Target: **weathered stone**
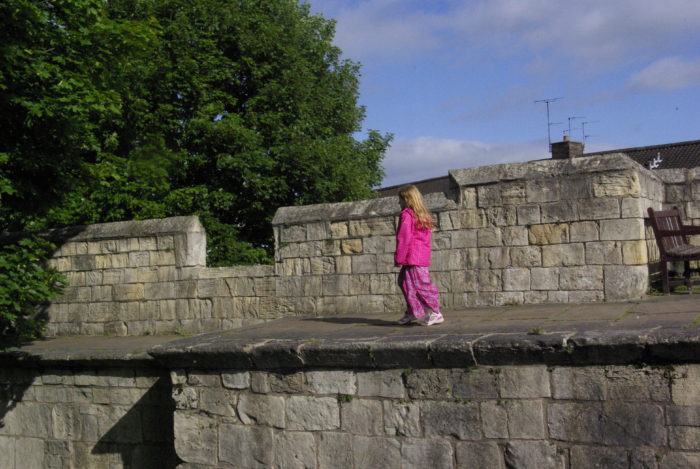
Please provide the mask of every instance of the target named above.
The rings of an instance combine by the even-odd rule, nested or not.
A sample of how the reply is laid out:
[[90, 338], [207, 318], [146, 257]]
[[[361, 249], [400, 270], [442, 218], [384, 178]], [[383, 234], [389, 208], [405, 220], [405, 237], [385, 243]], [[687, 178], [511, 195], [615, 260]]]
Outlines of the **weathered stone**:
[[316, 394], [339, 394], [354, 395], [357, 390], [354, 373], [350, 371], [327, 371], [306, 371], [305, 376], [308, 384], [311, 391]]
[[[14, 458], [19, 464], [17, 468], [21, 467], [23, 469], [45, 469], [44, 441], [32, 438], [18, 438], [15, 442], [15, 448]], [[5, 459], [4, 453], [0, 458]], [[2, 466], [10, 468], [12, 466], [4, 466], [4, 462]]]
[[660, 469], [684, 469], [700, 467], [700, 453], [672, 452], [663, 456], [659, 455], [660, 462], [658, 468]]
[[511, 268], [509, 269], [504, 269], [503, 274], [503, 289], [507, 291], [522, 291], [530, 289], [530, 270], [526, 268]]
[[581, 220], [592, 220], [597, 221], [603, 219], [612, 219], [620, 217], [620, 201], [616, 198], [591, 198], [589, 199], [578, 201], [579, 216]]
[[276, 469], [316, 469], [316, 447], [313, 434], [304, 432], [285, 432], [274, 435], [274, 463], [273, 467]]
[[569, 222], [578, 220], [578, 214], [577, 205], [574, 201], [568, 200], [564, 200], [551, 203], [546, 203], [541, 205], [541, 219], [542, 223], [546, 223]]
[[531, 366], [503, 367], [500, 376], [500, 395], [504, 398], [547, 398], [551, 396], [549, 378], [549, 373], [546, 367], [541, 365]]
[[598, 198], [603, 197], [634, 196], [640, 194], [641, 190], [640, 182], [638, 173], [634, 172], [625, 173], [601, 174], [593, 182], [593, 195]]
[[600, 404], [584, 403], [569, 403], [559, 404], [557, 403], [548, 405], [548, 426], [550, 438], [563, 441], [571, 441], [589, 443], [602, 444], [604, 440], [603, 434], [604, 422], [604, 415]]
[[431, 399], [448, 398], [452, 396], [452, 378], [450, 370], [442, 369], [416, 369], [414, 370], [406, 370], [403, 374], [405, 380], [405, 384], [409, 397], [420, 399]]
[[646, 265], [640, 266], [620, 266], [610, 265], [604, 267], [605, 289], [605, 297], [607, 301], [620, 300], [628, 300], [634, 298], [639, 298], [646, 294], [648, 283], [648, 268]]
[[600, 223], [600, 239], [604, 241], [607, 240], [645, 240], [644, 219], [623, 219], [601, 220]]
[[[498, 446], [495, 442], [456, 442], [456, 455], [457, 467], [461, 468], [490, 469], [504, 469], [504, 463], [503, 456]], [[429, 463], [423, 467], [430, 467]]]
[[352, 434], [365, 435], [377, 435], [381, 434], [383, 430], [382, 423], [382, 406], [380, 402], [375, 400], [361, 399], [351, 399], [350, 402], [341, 402], [341, 414], [342, 430]]
[[562, 267], [560, 270], [560, 288], [564, 290], [603, 290], [603, 266], [579, 266], [577, 267]]
[[604, 368], [578, 368], [558, 367], [551, 370], [552, 384], [552, 397], [555, 399], [567, 399], [578, 400], [599, 401], [605, 399], [606, 387], [606, 380]]
[[546, 245], [542, 247], [542, 265], [545, 267], [560, 266], [579, 266], [585, 264], [585, 251], [583, 243], [575, 243], [573, 244], [568, 244]]
[[506, 402], [506, 407], [508, 419], [508, 432], [511, 439], [545, 439], [544, 408], [541, 400], [511, 400]]
[[555, 445], [544, 441], [509, 441], [506, 446], [505, 457], [506, 466], [510, 468], [527, 469], [541, 469], [545, 468], [552, 469], [564, 469], [564, 460], [558, 453]]
[[425, 468], [438, 469], [453, 469], [453, 453], [451, 445], [448, 441], [440, 440], [428, 440], [412, 438], [408, 438], [403, 440], [401, 447], [401, 468], [406, 469], [421, 469]]
[[200, 393], [200, 400], [198, 408], [203, 411], [212, 414], [224, 416], [228, 417], [232, 417], [236, 415], [235, 411], [236, 395], [224, 389], [216, 388], [203, 388]]
[[692, 406], [697, 406], [700, 402], [700, 366], [683, 366], [677, 368], [678, 377], [675, 377], [671, 382], [671, 391], [673, 403], [677, 405]]
[[377, 273], [377, 264], [376, 255], [372, 254], [365, 254], [363, 255], [352, 256], [352, 270], [353, 274], [372, 273]]
[[624, 264], [631, 265], [648, 264], [648, 259], [646, 242], [642, 240], [639, 241], [630, 241], [622, 242], [622, 255]]
[[465, 370], [454, 370], [452, 375], [453, 379], [453, 397], [470, 399], [483, 398], [489, 399], [499, 397], [498, 382], [498, 375], [489, 371], [487, 367], [480, 367], [476, 368], [469, 368]]
[[585, 221], [570, 224], [570, 242], [581, 242], [596, 241], [599, 239], [598, 224], [592, 221]]
[[[269, 448], [273, 448], [274, 440], [272, 428], [223, 424], [220, 427], [218, 442], [218, 460], [235, 466], [253, 469], [270, 467], [273, 463], [276, 454]], [[209, 446], [209, 452], [216, 454], [210, 449], [216, 447], [215, 443]], [[209, 461], [196, 461], [200, 463]]]
[[569, 224], [541, 224], [531, 226], [528, 231], [529, 244], [534, 245], [544, 245], [564, 243], [568, 242], [569, 238]]
[[505, 401], [481, 401], [480, 406], [482, 423], [484, 436], [487, 438], [493, 438], [504, 439], [508, 438], [508, 416], [505, 403]]
[[353, 436], [352, 441], [352, 451], [354, 467], [359, 468], [370, 468], [397, 469], [401, 468], [401, 460], [400, 445], [395, 439], [361, 436]]
[[401, 370], [386, 370], [384, 371], [379, 371], [359, 372], [356, 374], [357, 378], [357, 394], [360, 396], [376, 397], [399, 398], [406, 398], [406, 392], [403, 383]]
[[479, 407], [477, 403], [467, 402], [425, 401], [421, 403], [421, 417], [423, 429], [426, 436], [450, 436], [464, 440], [476, 440], [481, 439], [481, 429], [479, 423]]
[[621, 243], [616, 241], [604, 241], [602, 242], [589, 242], [585, 244], [586, 248], [585, 260], [587, 264], [622, 264], [622, 258]]
[[291, 430], [329, 430], [339, 428], [340, 424], [340, 420], [339, 407], [336, 398], [326, 397], [291, 396], [286, 403], [286, 410], [287, 428]]
[[[217, 438], [217, 429], [210, 425], [211, 421], [210, 417], [192, 412], [175, 412], [174, 417], [175, 439], [175, 449], [179, 458], [184, 461], [190, 463], [216, 464], [217, 460], [217, 453], [211, 449], [217, 448], [218, 443]], [[224, 454], [237, 449], [235, 448], [229, 448], [223, 445], [220, 449]], [[230, 432], [222, 432], [222, 438], [226, 438]], [[244, 444], [244, 442], [238, 442], [237, 443]]]
[[560, 185], [558, 180], [553, 178], [548, 178], [544, 179], [531, 179], [526, 182], [527, 201], [530, 203], [538, 203], [558, 201], [561, 197], [560, 190]]
[[340, 433], [320, 432], [318, 442], [318, 469], [327, 469], [348, 468], [352, 467], [353, 451], [353, 438], [351, 435]]
[[419, 405], [414, 402], [391, 400], [382, 400], [384, 420], [384, 430], [386, 434], [400, 436], [411, 436], [416, 437], [421, 435]]
[[607, 370], [606, 374], [607, 380], [607, 399], [612, 400], [637, 401], [669, 401], [671, 397], [669, 382], [669, 377], [665, 376], [665, 370], [646, 368], [641, 369], [630, 367], [614, 367]]
[[477, 231], [477, 243], [478, 247], [486, 247], [501, 246], [503, 245], [502, 234], [500, 228], [485, 228]]
[[669, 446], [674, 449], [687, 450], [693, 450], [695, 451], [700, 450], [700, 427], [695, 427], [683, 426], [681, 427], [671, 427], [669, 430]]
[[630, 468], [628, 458], [627, 451], [621, 448], [611, 448], [583, 446], [575, 446], [570, 449], [571, 467], [584, 469], [587, 468], [626, 469]]
[[603, 431], [605, 444], [613, 446], [663, 446], [666, 442], [666, 432], [664, 426], [663, 410], [660, 406], [638, 403], [610, 402], [603, 405], [604, 415]]
[[246, 389], [250, 387], [250, 372], [232, 372], [230, 373], [222, 373], [221, 375], [223, 386], [230, 389]]
[[513, 266], [522, 267], [538, 267], [542, 265], [542, 259], [541, 248], [537, 246], [525, 246], [523, 247], [514, 247], [510, 249], [510, 258]]

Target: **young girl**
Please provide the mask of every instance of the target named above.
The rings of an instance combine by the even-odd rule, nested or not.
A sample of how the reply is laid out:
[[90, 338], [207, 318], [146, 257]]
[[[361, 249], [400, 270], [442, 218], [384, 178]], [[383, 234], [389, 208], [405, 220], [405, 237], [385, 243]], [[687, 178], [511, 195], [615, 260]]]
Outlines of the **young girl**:
[[406, 314], [397, 322], [403, 325], [423, 318], [426, 314], [426, 309], [432, 310], [419, 324], [427, 326], [441, 323], [445, 320], [440, 312], [439, 301], [439, 293], [437, 287], [431, 283], [429, 271], [431, 252], [431, 233], [433, 226], [431, 214], [425, 206], [423, 199], [418, 189], [412, 185], [406, 185], [399, 190], [400, 203], [402, 210], [396, 237], [395, 264], [401, 268], [398, 278], [398, 283], [404, 295], [407, 305]]

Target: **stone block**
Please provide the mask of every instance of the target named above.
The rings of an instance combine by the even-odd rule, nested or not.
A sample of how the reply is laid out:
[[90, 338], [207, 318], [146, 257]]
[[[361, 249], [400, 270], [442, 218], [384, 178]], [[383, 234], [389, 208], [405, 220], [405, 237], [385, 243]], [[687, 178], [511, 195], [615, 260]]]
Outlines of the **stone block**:
[[[254, 469], [271, 467], [275, 458], [275, 453], [271, 449], [274, 443], [274, 434], [271, 428], [262, 427], [221, 424], [218, 440], [218, 460], [239, 467]], [[217, 442], [215, 441], [209, 447], [209, 451], [216, 458], [216, 452], [210, 450], [216, 447]], [[216, 462], [204, 461], [210, 464], [215, 464]]]
[[672, 452], [663, 456], [659, 464], [659, 469], [684, 469], [700, 467], [700, 454], [696, 452], [695, 453], [685, 452]]
[[648, 268], [646, 265], [638, 266], [621, 266], [610, 265], [604, 266], [605, 290], [605, 297], [606, 301], [625, 300], [640, 298], [645, 295], [648, 287]]
[[528, 232], [527, 228], [524, 226], [507, 226], [502, 228], [502, 237], [504, 245], [509, 246], [527, 246], [529, 241]]
[[681, 427], [669, 427], [669, 446], [674, 449], [696, 451], [700, 450], [700, 427], [679, 426]]
[[277, 433], [274, 437], [274, 469], [316, 469], [316, 447], [313, 433], [299, 432], [283, 432]]
[[452, 397], [452, 375], [451, 370], [443, 369], [410, 369], [404, 371], [403, 375], [406, 389], [410, 398], [419, 399], [443, 399]]
[[372, 254], [365, 254], [361, 255], [352, 256], [352, 270], [353, 274], [372, 273], [377, 273], [377, 262], [376, 255]]
[[661, 369], [629, 367], [611, 367], [606, 370], [607, 386], [607, 400], [641, 401], [646, 402], [650, 401], [665, 402], [670, 401], [671, 395], [669, 383], [670, 379], [666, 374], [666, 371]]
[[349, 286], [349, 276], [345, 275], [337, 275], [333, 276], [324, 276], [322, 282], [323, 296], [332, 296], [347, 295], [350, 293]]
[[644, 240], [645, 236], [644, 219], [630, 218], [632, 219], [623, 219], [601, 220], [600, 223], [600, 239], [604, 241], [608, 240], [612, 241], [635, 240]]
[[591, 242], [585, 243], [585, 250], [586, 248], [585, 259], [587, 264], [622, 264], [622, 243], [615, 241], [605, 241], [601, 242]]
[[666, 432], [664, 425], [663, 409], [659, 406], [650, 404], [639, 403], [616, 402], [604, 403], [603, 408], [604, 412], [603, 426], [604, 444], [612, 446], [662, 446], [666, 444]]
[[530, 245], [544, 245], [566, 243], [569, 241], [569, 224], [541, 224], [529, 227], [528, 232], [528, 237]]
[[202, 411], [213, 415], [217, 415], [231, 418], [236, 416], [236, 394], [233, 393], [225, 389], [217, 388], [205, 388], [200, 391], [200, 399], [198, 408]]
[[700, 402], [700, 365], [686, 365], [688, 366], [677, 367], [678, 376], [671, 381], [671, 391], [673, 403], [677, 405], [688, 406], [697, 406]]
[[621, 218], [644, 218], [647, 213], [648, 202], [645, 201], [645, 199], [637, 198], [625, 198], [621, 200]]
[[478, 207], [482, 207], [499, 206], [502, 204], [501, 195], [501, 186], [497, 184], [492, 184], [490, 185], [482, 185], [477, 187], [477, 195]]
[[590, 221], [584, 221], [570, 224], [570, 242], [580, 242], [597, 241], [599, 238], [598, 222]]
[[340, 416], [338, 403], [336, 397], [321, 397], [291, 396], [286, 403], [286, 412], [287, 428], [291, 430], [330, 430], [339, 428], [340, 424]]
[[227, 372], [221, 373], [222, 383], [225, 388], [232, 389], [246, 389], [250, 387], [250, 372], [233, 372], [225, 373]]
[[541, 248], [537, 246], [524, 246], [522, 247], [514, 247], [510, 249], [510, 257], [512, 266], [517, 267], [538, 267], [542, 265], [542, 259]]
[[349, 233], [348, 222], [332, 222], [330, 225], [331, 237], [335, 239], [347, 238]]
[[141, 300], [144, 299], [145, 290], [143, 284], [123, 284], [121, 285], [114, 285], [112, 288], [112, 294], [115, 301]]
[[563, 266], [580, 266], [585, 264], [585, 247], [583, 243], [577, 243], [573, 244], [546, 245], [542, 247], [542, 264], [544, 267]]
[[500, 394], [502, 398], [547, 398], [551, 396], [549, 377], [549, 373], [545, 366], [536, 365], [534, 366], [513, 366], [500, 368], [501, 371], [499, 384], [500, 388]]
[[242, 423], [247, 424], [267, 425], [279, 428], [285, 428], [285, 401], [283, 397], [264, 394], [255, 394], [241, 393], [238, 400], [237, 411]]
[[421, 435], [420, 420], [420, 413], [418, 403], [401, 400], [382, 400], [384, 420], [384, 430], [386, 434], [394, 436], [411, 436], [416, 437]]
[[[462, 468], [487, 469], [505, 469], [502, 453], [498, 446], [495, 442], [456, 442], [456, 455], [457, 467]], [[423, 467], [430, 467], [429, 464]]]
[[557, 201], [561, 199], [561, 190], [559, 180], [552, 178], [546, 178], [542, 179], [531, 179], [526, 182], [527, 203], [541, 203]]
[[501, 228], [484, 228], [477, 231], [477, 243], [478, 247], [489, 247], [502, 246], [503, 244]]
[[455, 249], [477, 247], [477, 230], [458, 230], [450, 233], [451, 247]]
[[476, 368], [468, 368], [464, 370], [456, 369], [452, 372], [453, 386], [453, 395], [458, 398], [473, 399], [484, 398], [486, 399], [499, 397], [498, 382], [498, 376], [485, 367], [478, 367]]
[[626, 241], [622, 242], [622, 250], [623, 264], [630, 265], [648, 264], [649, 261], [648, 256], [646, 243], [643, 239], [639, 241]]
[[530, 289], [530, 270], [526, 268], [510, 268], [508, 269], [504, 269], [503, 274], [503, 290], [508, 291], [524, 291]]
[[406, 392], [403, 383], [401, 370], [384, 370], [382, 371], [357, 372], [357, 393], [359, 396], [395, 398], [406, 398]]
[[552, 469], [564, 469], [564, 462], [562, 457], [558, 453], [556, 445], [545, 441], [510, 441], [506, 444], [505, 457], [506, 467], [522, 469], [541, 469], [545, 468]]
[[640, 195], [641, 191], [641, 187], [638, 173], [630, 171], [623, 173], [606, 173], [598, 175], [593, 182], [593, 195], [596, 197], [609, 197], [632, 196]]
[[362, 244], [362, 240], [356, 238], [354, 239], [342, 239], [340, 246], [341, 253], [347, 255], [352, 254], [363, 253]]
[[357, 390], [356, 382], [354, 373], [351, 371], [337, 370], [339, 371], [324, 370], [322, 371], [308, 371], [304, 373], [310, 390], [315, 394], [339, 394], [354, 395]]
[[426, 437], [446, 437], [450, 436], [463, 440], [478, 440], [482, 437], [479, 418], [479, 404], [475, 402], [464, 402], [434, 401], [427, 400], [420, 403], [421, 419], [424, 433]]
[[591, 401], [600, 401], [605, 398], [607, 381], [604, 368], [594, 367], [576, 368], [562, 367], [556, 367], [551, 372], [552, 396], [555, 399], [584, 400]]
[[[19, 463], [18, 468], [27, 469], [45, 469], [45, 445], [43, 440], [32, 438], [17, 438], [15, 442], [15, 452], [14, 457], [15, 461]], [[1, 458], [4, 459], [4, 454]]]
[[541, 222], [545, 223], [570, 222], [578, 220], [578, 207], [575, 201], [567, 200], [563, 200], [551, 203], [545, 203], [541, 205]]
[[506, 407], [508, 419], [508, 431], [510, 439], [526, 439], [541, 440], [545, 438], [544, 412], [544, 407], [541, 400], [510, 400], [506, 402]]
[[622, 448], [613, 448], [582, 446], [573, 446], [570, 451], [571, 467], [586, 469], [600, 468], [613, 469], [627, 469], [631, 467], [640, 467], [629, 465], [628, 455], [626, 450]]
[[577, 202], [578, 206], [578, 211], [580, 220], [587, 220], [596, 221], [604, 219], [615, 219], [620, 218], [620, 201], [616, 198], [591, 198], [589, 199], [581, 200]]
[[321, 275], [334, 274], [336, 270], [335, 267], [335, 257], [325, 256], [324, 257], [314, 258], [310, 258], [310, 267], [312, 275]]
[[400, 445], [395, 439], [363, 436], [353, 436], [352, 441], [352, 451], [354, 467], [359, 468], [370, 468], [397, 469], [401, 468], [401, 460]]
[[578, 267], [562, 267], [560, 270], [560, 288], [564, 290], [603, 290], [603, 266], [580, 266]]
[[453, 452], [452, 447], [448, 441], [440, 440], [430, 440], [411, 438], [407, 438], [402, 441], [401, 448], [401, 467], [407, 469], [420, 469], [424, 468], [439, 469], [453, 469]]
[[696, 405], [692, 406], [666, 406], [666, 421], [667, 425], [676, 426], [689, 426], [700, 427], [700, 405]]
[[505, 439], [508, 438], [508, 416], [505, 401], [481, 401], [480, 406], [483, 434], [485, 438]]
[[359, 399], [354, 398], [347, 402], [341, 402], [341, 429], [346, 432], [356, 435], [379, 435], [383, 433], [382, 412], [382, 404], [379, 400]]
[[519, 205], [516, 207], [517, 221], [517, 225], [533, 225], [541, 223], [540, 205]]
[[353, 439], [351, 435], [340, 433], [320, 432], [318, 435], [318, 469], [328, 469], [351, 468], [353, 463], [353, 456], [352, 452], [353, 446]]
[[[175, 450], [179, 458], [185, 462], [215, 465], [217, 461], [217, 452], [211, 449], [218, 447], [217, 434], [217, 428], [210, 425], [211, 421], [211, 417], [193, 412], [177, 411], [174, 415], [175, 441]], [[229, 449], [222, 446], [221, 450], [226, 451]]]

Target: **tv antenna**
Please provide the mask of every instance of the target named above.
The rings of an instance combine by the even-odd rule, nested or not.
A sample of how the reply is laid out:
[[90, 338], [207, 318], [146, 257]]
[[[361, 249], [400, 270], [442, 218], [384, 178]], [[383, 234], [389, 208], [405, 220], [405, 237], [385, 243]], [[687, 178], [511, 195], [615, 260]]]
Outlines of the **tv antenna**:
[[581, 123], [582, 133], [582, 142], [585, 148], [586, 139], [593, 135], [587, 135], [585, 132], [585, 125], [588, 124], [597, 123], [600, 121], [584, 121]]
[[552, 149], [551, 148], [551, 126], [560, 123], [554, 123], [550, 121], [550, 103], [565, 98], [561, 97], [555, 98], [548, 98], [539, 100], [535, 100], [535, 103], [546, 103], [547, 119], [547, 124], [548, 142], [549, 152], [551, 153]]
[[568, 117], [568, 134], [570, 138], [571, 136], [571, 121], [577, 119], [583, 119], [586, 117], [584, 116], [572, 116]]

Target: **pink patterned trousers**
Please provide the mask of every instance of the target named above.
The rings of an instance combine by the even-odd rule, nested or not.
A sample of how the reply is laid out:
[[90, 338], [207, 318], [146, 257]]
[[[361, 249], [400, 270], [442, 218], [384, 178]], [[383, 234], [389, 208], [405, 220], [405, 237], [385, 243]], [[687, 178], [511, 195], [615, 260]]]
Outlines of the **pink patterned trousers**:
[[431, 282], [428, 268], [423, 266], [403, 266], [399, 273], [398, 280], [398, 284], [402, 291], [406, 301], [408, 311], [416, 318], [420, 318], [424, 316], [427, 308], [437, 313], [440, 313], [439, 298], [439, 292], [436, 286]]

